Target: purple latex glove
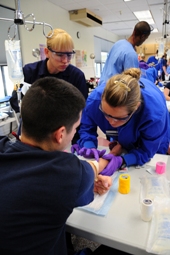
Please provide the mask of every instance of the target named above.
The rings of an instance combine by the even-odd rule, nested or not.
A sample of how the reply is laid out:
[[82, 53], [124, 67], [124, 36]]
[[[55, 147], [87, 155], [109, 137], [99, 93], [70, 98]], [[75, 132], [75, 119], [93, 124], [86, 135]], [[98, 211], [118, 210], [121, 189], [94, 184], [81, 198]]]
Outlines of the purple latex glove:
[[86, 158], [95, 158], [96, 161], [98, 161], [100, 157], [103, 157], [104, 153], [105, 155], [106, 150], [102, 150], [100, 151], [94, 148], [86, 148], [84, 147], [79, 150], [79, 155], [80, 155]]
[[78, 144], [73, 144], [71, 147], [71, 153], [75, 153], [76, 152], [78, 156], [79, 154], [79, 152], [80, 148]]
[[102, 172], [100, 172], [101, 175], [105, 175], [109, 176], [113, 175], [114, 172], [118, 169], [119, 169], [123, 162], [123, 160], [121, 156], [115, 156], [112, 154], [107, 154], [105, 155], [101, 158], [108, 160], [109, 162], [107, 166], [106, 166]]

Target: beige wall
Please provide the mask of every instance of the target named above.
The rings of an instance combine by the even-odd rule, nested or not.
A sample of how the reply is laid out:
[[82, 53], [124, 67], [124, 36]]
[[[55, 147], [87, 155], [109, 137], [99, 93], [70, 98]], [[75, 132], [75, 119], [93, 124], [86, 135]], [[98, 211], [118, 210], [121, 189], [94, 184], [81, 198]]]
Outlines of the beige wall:
[[[72, 37], [75, 45], [75, 49], [80, 50], [87, 50], [87, 66], [80, 69], [86, 74], [85, 75], [87, 79], [94, 76], [94, 71], [92, 62], [89, 56], [91, 52], [94, 53], [94, 35], [105, 39], [113, 42], [118, 41], [119, 37], [112, 33], [107, 31], [100, 27], [88, 27], [84, 26], [72, 21], [70, 21], [68, 12], [45, 0], [20, 0], [20, 8], [22, 12], [23, 12], [25, 16], [31, 13], [33, 13], [36, 19], [36, 21], [43, 22], [50, 24], [54, 28], [61, 28], [66, 30]], [[39, 43], [46, 44], [46, 39], [43, 34], [43, 30], [41, 25], [36, 25], [32, 32], [27, 32], [23, 25], [19, 26], [21, 43], [22, 50], [23, 64], [33, 62], [38, 60], [32, 56], [32, 48], [39, 48]], [[3, 4], [4, 6], [11, 7], [15, 9], [15, 0], [0, 0], [0, 4]], [[81, 35], [80, 39], [77, 38], [77, 31], [80, 31]], [[46, 31], [48, 34], [49, 30], [47, 27]], [[75, 61], [72, 63], [75, 64]], [[9, 21], [9, 25], [11, 24]], [[31, 18], [28, 19], [31, 20]]]

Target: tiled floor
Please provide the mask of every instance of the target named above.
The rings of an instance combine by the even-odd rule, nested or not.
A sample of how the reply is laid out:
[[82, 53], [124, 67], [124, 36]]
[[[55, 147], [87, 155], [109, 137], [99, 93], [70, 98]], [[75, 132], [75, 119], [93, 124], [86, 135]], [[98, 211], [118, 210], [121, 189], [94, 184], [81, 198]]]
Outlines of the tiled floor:
[[99, 247], [101, 245], [97, 243], [86, 239], [75, 235], [72, 235], [72, 241], [74, 248], [74, 249], [76, 252], [81, 250], [85, 248], [89, 248], [93, 251]]

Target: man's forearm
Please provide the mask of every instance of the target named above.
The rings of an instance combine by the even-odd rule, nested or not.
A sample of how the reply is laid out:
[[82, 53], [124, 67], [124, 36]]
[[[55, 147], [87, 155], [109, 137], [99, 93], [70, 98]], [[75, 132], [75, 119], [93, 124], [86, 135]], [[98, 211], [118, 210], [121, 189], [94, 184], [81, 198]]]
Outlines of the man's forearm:
[[88, 160], [88, 162], [92, 167], [95, 175], [95, 179], [96, 179], [98, 174], [102, 171], [103, 171], [103, 170], [107, 165], [109, 161], [101, 158], [99, 158], [99, 162], [98, 162], [94, 160]]

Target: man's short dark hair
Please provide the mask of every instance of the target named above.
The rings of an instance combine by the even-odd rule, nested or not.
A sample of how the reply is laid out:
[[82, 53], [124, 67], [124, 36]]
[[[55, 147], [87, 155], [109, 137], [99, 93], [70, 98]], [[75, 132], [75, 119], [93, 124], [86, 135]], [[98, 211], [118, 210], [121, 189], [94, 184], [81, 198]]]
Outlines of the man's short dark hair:
[[34, 82], [30, 88], [27, 92], [22, 101], [21, 109], [22, 125], [22, 131], [29, 137], [33, 138], [37, 141], [42, 141], [46, 139], [48, 135], [63, 126], [67, 127], [66, 128], [67, 132], [71, 131], [72, 127], [78, 120], [81, 112], [85, 105], [85, 101], [83, 96], [81, 92], [75, 87], [71, 84], [63, 80], [52, 77], [44, 77], [46, 78], [41, 78]]
[[145, 21], [142, 21], [138, 22], [135, 26], [134, 30], [135, 36], [150, 35], [150, 34], [152, 30], [151, 26]]

